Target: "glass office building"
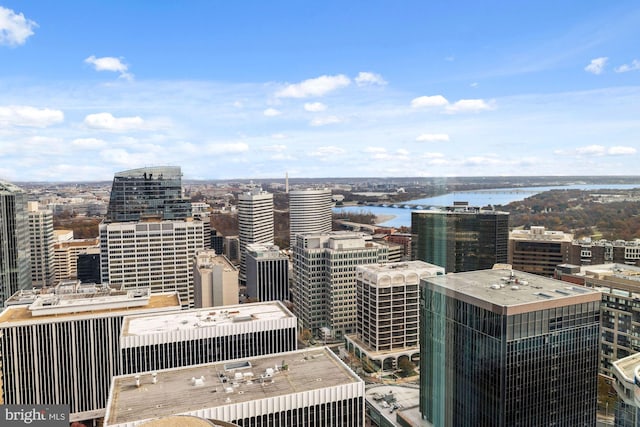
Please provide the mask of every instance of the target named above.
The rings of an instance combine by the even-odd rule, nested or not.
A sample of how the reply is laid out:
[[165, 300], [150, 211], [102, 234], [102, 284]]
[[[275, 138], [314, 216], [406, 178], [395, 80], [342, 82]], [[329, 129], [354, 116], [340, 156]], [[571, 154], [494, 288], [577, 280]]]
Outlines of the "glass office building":
[[411, 251], [412, 259], [422, 261], [444, 267], [447, 272], [461, 272], [492, 268], [495, 263], [506, 263], [508, 258], [508, 241], [509, 237], [508, 226], [509, 213], [471, 207], [463, 202], [452, 207], [448, 207], [437, 210], [425, 210], [412, 212], [412, 246]]
[[539, 276], [506, 269], [494, 269], [427, 278], [421, 281], [420, 312], [421, 375], [420, 380], [420, 410], [424, 419], [438, 426], [519, 426], [542, 425], [571, 426], [592, 426], [596, 424], [600, 299], [599, 292]]
[[151, 217], [167, 220], [181, 220], [192, 216], [190, 199], [184, 199], [182, 194], [181, 173], [181, 167], [165, 166], [135, 169], [116, 173], [114, 177], [107, 215], [107, 222], [124, 222], [137, 221]]
[[12, 295], [19, 290], [32, 288], [30, 252], [30, 243], [28, 223], [27, 200], [27, 194], [20, 188], [7, 182], [0, 181], [0, 306]]

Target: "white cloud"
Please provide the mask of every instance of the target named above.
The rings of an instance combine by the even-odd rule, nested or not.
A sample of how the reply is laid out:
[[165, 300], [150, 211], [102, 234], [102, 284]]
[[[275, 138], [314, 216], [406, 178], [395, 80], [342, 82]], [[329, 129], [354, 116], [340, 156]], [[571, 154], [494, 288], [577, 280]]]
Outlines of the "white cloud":
[[277, 161], [286, 160], [294, 160], [296, 159], [292, 156], [288, 154], [282, 153], [277, 153], [269, 157], [270, 160], [279, 160]]
[[453, 114], [457, 113], [476, 112], [485, 111], [494, 109], [493, 103], [488, 103], [481, 99], [463, 99], [447, 106], [446, 111]]
[[303, 108], [307, 111], [312, 112], [318, 112], [325, 111], [328, 107], [324, 104], [319, 102], [315, 102], [313, 103], [305, 103]]
[[100, 139], [94, 138], [77, 138], [72, 141], [72, 145], [78, 148], [87, 149], [92, 149], [101, 148], [105, 146], [106, 142]]
[[148, 152], [142, 153], [131, 153], [124, 149], [117, 148], [115, 149], [107, 149], [100, 152], [101, 159], [105, 162], [126, 167], [137, 167], [140, 165], [156, 163], [156, 156], [152, 153]]
[[232, 154], [241, 153], [249, 151], [249, 145], [243, 142], [238, 142], [236, 143], [216, 143], [208, 144], [205, 149], [208, 154]]
[[450, 140], [449, 135], [445, 134], [422, 134], [417, 137], [416, 136], [416, 141], [421, 142], [446, 142]]
[[273, 117], [278, 116], [282, 114], [282, 112], [276, 109], [272, 108], [269, 108], [263, 111], [264, 116], [271, 117]]
[[325, 147], [320, 147], [316, 150], [310, 153], [310, 156], [316, 157], [320, 157], [337, 156], [345, 153], [345, 150], [342, 148], [334, 146], [323, 146]]
[[145, 122], [140, 116], [115, 118], [111, 113], [97, 113], [93, 114], [87, 115], [84, 120], [85, 125], [91, 128], [112, 131], [126, 131], [145, 128]]
[[271, 138], [274, 139], [279, 140], [288, 138], [287, 137], [287, 135], [282, 133], [271, 134]]
[[586, 147], [580, 147], [576, 149], [576, 153], [579, 155], [593, 155], [600, 156], [605, 154], [606, 152], [606, 148], [601, 145], [597, 145], [593, 144], [595, 145], [584, 146]]
[[121, 75], [119, 77], [127, 80], [131, 80], [134, 76], [128, 72], [128, 65], [122, 62], [120, 58], [112, 57], [104, 57], [98, 58], [93, 55], [84, 60], [84, 62], [93, 65], [96, 71], [106, 71], [117, 72]]
[[398, 152], [396, 153], [402, 156], [407, 156], [409, 153], [409, 151], [405, 149], [399, 149], [395, 152]]
[[436, 152], [425, 152], [427, 153], [423, 153], [421, 157], [423, 158], [430, 159], [437, 159], [444, 158], [444, 156], [442, 153]]
[[15, 46], [24, 44], [26, 42], [27, 38], [34, 34], [33, 29], [39, 25], [32, 20], [26, 19], [22, 13], [16, 14], [13, 10], [0, 6], [0, 45]]
[[452, 55], [449, 55], [444, 58], [445, 61], [449, 62], [453, 62], [455, 59], [456, 58]]
[[476, 88], [479, 85], [478, 82], [472, 82], [470, 85], [470, 87]]
[[235, 101], [233, 104], [233, 106], [237, 108], [241, 108], [243, 107], [243, 103], [240, 101]]
[[636, 60], [634, 59], [631, 64], [624, 64], [616, 68], [615, 67], [615, 72], [620, 73], [622, 73], [632, 71], [640, 70], [640, 60]]
[[325, 75], [298, 83], [289, 85], [275, 94], [276, 97], [287, 98], [304, 98], [312, 96], [322, 96], [328, 93], [349, 85], [351, 82], [347, 76], [341, 74], [339, 75], [331, 76]]
[[386, 153], [387, 151], [387, 149], [383, 147], [367, 147], [362, 151], [370, 153]]
[[330, 124], [334, 124], [343, 122], [344, 121], [340, 118], [332, 115], [332, 116], [321, 117], [313, 119], [310, 123], [311, 126], [322, 126]]
[[583, 69], [586, 71], [597, 75], [602, 73], [607, 62], [608, 61], [608, 57], [599, 57], [591, 60], [590, 63]]
[[287, 146], [282, 144], [275, 144], [277, 145], [266, 146], [262, 147], [263, 152], [264, 151], [281, 152], [286, 150], [287, 148]]
[[0, 106], [0, 128], [4, 125], [12, 126], [33, 127], [43, 128], [64, 121], [64, 113], [59, 110], [45, 108], [41, 109], [30, 106], [19, 106], [11, 105], [9, 106]]
[[432, 96], [423, 96], [415, 98], [411, 101], [411, 108], [436, 107], [440, 107], [448, 105], [449, 103], [447, 99], [441, 95], [436, 95]]
[[360, 72], [354, 80], [358, 86], [377, 85], [386, 85], [387, 83], [381, 75], [376, 73], [368, 72]]
[[632, 155], [637, 153], [637, 149], [633, 147], [625, 146], [612, 146], [614, 147], [610, 147], [607, 151], [607, 154], [612, 155]]

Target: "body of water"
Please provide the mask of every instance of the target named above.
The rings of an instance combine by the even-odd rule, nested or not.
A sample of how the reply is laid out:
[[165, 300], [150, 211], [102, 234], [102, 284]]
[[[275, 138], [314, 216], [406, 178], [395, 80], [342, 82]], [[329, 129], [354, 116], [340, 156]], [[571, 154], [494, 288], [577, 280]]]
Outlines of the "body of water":
[[[640, 188], [640, 184], [613, 184], [609, 185], [603, 184], [578, 185], [512, 188], [506, 188], [466, 191], [454, 192], [438, 196], [408, 201], [403, 203], [420, 205], [425, 209], [440, 206], [452, 206], [455, 201], [466, 201], [472, 206], [505, 205], [546, 191], [568, 189], [588, 190], [609, 189], [627, 189]], [[377, 216], [394, 216], [394, 218], [381, 224], [390, 227], [411, 226], [411, 209], [403, 208], [370, 206], [350, 206], [334, 209], [334, 212], [364, 212], [371, 213]]]

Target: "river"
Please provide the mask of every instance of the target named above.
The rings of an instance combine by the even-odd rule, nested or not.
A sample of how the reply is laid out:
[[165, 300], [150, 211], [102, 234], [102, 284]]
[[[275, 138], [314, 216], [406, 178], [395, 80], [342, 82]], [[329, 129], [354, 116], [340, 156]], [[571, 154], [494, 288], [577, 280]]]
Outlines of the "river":
[[[591, 190], [606, 189], [627, 189], [640, 188], [640, 184], [582, 184], [559, 186], [526, 187], [518, 188], [504, 188], [453, 192], [438, 196], [408, 201], [399, 204], [412, 204], [419, 205], [426, 209], [433, 206], [452, 206], [454, 201], [466, 201], [472, 206], [505, 205], [546, 191], [566, 189]], [[379, 224], [390, 227], [411, 226], [411, 209], [403, 208], [369, 206], [358, 206], [335, 208], [333, 212], [364, 212], [391, 219]]]

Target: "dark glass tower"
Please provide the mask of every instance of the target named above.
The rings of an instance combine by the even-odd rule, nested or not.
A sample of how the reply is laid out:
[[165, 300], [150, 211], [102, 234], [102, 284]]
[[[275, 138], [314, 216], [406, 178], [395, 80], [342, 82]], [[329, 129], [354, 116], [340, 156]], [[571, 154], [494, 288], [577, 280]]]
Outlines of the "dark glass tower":
[[30, 259], [30, 242], [28, 226], [27, 195], [22, 189], [12, 184], [0, 180], [0, 306], [14, 293], [22, 289], [27, 289], [32, 287]]
[[495, 263], [506, 263], [508, 258], [508, 213], [471, 207], [465, 204], [436, 210], [412, 211], [412, 259], [422, 261], [444, 267], [447, 273], [452, 272], [461, 272], [492, 268]]
[[107, 215], [107, 222], [130, 222], [152, 217], [156, 217], [165, 220], [178, 220], [191, 217], [192, 213], [190, 201], [182, 196], [181, 172], [180, 167], [164, 166], [166, 167], [153, 167], [130, 170], [116, 173], [114, 177]]
[[420, 306], [420, 410], [424, 419], [438, 426], [596, 426], [597, 387], [599, 340], [600, 292], [540, 276], [504, 269], [496, 269], [453, 274], [423, 279], [421, 283]]

